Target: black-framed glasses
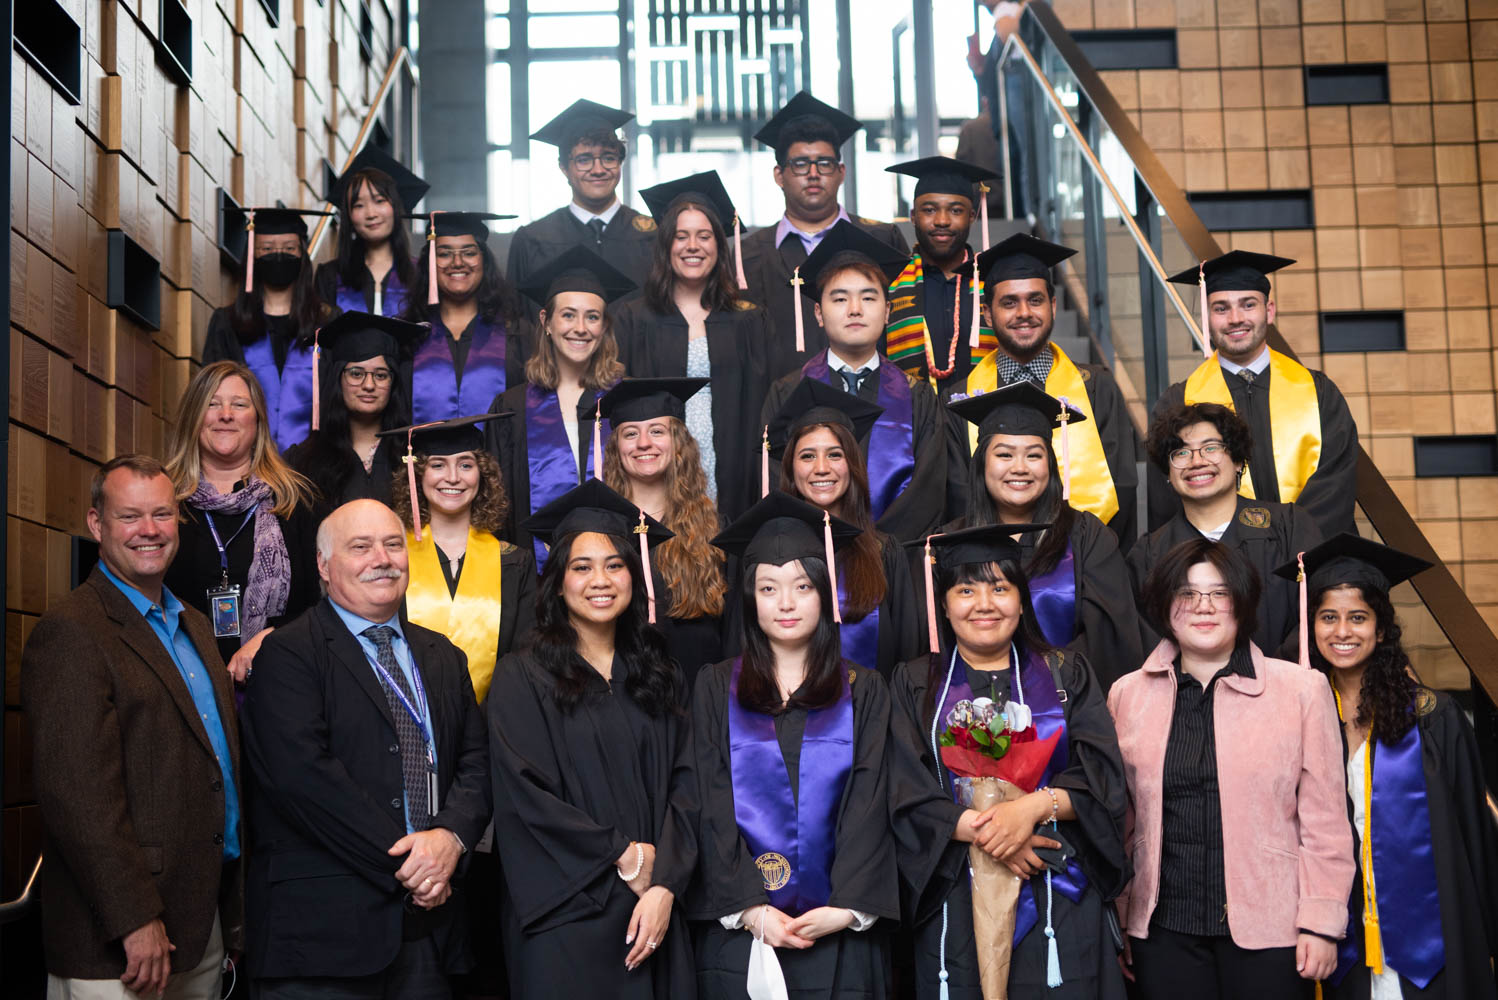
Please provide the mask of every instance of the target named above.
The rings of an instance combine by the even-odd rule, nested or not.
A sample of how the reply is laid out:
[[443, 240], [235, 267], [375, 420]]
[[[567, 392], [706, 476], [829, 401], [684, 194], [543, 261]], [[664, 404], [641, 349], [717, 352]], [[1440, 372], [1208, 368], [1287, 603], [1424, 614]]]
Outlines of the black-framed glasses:
[[789, 158], [785, 166], [793, 174], [797, 176], [807, 176], [814, 165], [819, 175], [829, 175], [835, 172], [840, 164], [838, 158], [825, 156], [816, 158], [804, 157]]
[[1210, 441], [1196, 448], [1183, 447], [1170, 451], [1168, 458], [1171, 466], [1177, 469], [1187, 468], [1195, 455], [1200, 454], [1202, 459], [1209, 462], [1216, 463], [1227, 451], [1226, 445], [1220, 441]]
[[368, 369], [356, 366], [349, 366], [344, 368], [342, 375], [345, 382], [351, 386], [361, 385], [368, 379], [372, 378], [375, 385], [380, 386], [387, 385], [393, 377], [392, 372], [387, 368]]
[[585, 170], [592, 169], [596, 162], [600, 164], [607, 169], [616, 169], [622, 164], [624, 157], [617, 152], [606, 152], [601, 154], [583, 153], [577, 154], [571, 157], [571, 163], [580, 169]]

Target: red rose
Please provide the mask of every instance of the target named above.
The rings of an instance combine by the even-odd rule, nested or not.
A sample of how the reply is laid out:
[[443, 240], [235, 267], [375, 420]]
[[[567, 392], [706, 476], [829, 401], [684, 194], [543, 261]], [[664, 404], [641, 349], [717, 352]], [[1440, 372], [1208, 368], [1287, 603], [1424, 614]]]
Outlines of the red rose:
[[1023, 743], [1030, 743], [1036, 741], [1038, 737], [1036, 728], [1032, 725], [1024, 730], [1017, 732], [1011, 732], [1011, 745]]
[[981, 750], [980, 746], [971, 734], [970, 728], [953, 726], [950, 730], [954, 740], [954, 745], [960, 748], [971, 750]]

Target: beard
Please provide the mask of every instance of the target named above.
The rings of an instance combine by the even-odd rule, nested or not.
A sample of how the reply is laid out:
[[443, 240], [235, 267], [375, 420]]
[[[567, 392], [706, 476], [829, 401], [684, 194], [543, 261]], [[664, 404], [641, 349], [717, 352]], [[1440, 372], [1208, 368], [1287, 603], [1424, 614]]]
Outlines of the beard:
[[1054, 323], [1048, 323], [1036, 328], [1028, 328], [1023, 331], [1029, 333], [1036, 329], [1043, 331], [1030, 347], [1021, 345], [1011, 334], [1007, 328], [1000, 327], [993, 330], [1003, 352], [1022, 362], [1027, 362], [1035, 356], [1048, 344]]

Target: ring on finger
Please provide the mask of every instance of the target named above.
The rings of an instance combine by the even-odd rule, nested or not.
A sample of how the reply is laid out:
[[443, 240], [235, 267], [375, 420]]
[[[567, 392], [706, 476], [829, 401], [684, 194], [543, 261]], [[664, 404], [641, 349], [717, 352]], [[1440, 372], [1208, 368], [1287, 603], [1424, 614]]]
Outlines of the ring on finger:
[[647, 948], [651, 950], [655, 950], [658, 946], [658, 942], [654, 941], [646, 941]]

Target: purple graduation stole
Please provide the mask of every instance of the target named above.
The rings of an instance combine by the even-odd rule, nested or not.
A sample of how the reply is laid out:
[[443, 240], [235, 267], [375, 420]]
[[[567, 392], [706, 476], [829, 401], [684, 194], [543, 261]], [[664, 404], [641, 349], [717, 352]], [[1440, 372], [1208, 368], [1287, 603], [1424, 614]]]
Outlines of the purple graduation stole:
[[[382, 292], [381, 315], [388, 317], [398, 317], [405, 306], [407, 290], [401, 283], [397, 269], [393, 268], [387, 273]], [[337, 288], [336, 304], [340, 310], [346, 312], [351, 311], [366, 312], [369, 308], [364, 291], [347, 285], [340, 276]]]
[[799, 765], [798, 795], [792, 796], [787, 768], [776, 736], [774, 717], [746, 710], [738, 700], [738, 688], [742, 659], [734, 662], [728, 697], [728, 717], [731, 775], [737, 824], [761, 872], [769, 902], [792, 917], [828, 903], [831, 891], [830, 876], [835, 852], [837, 817], [844, 788], [853, 765], [853, 716], [851, 692], [845, 677], [839, 698], [833, 705], [808, 712]]
[[270, 432], [279, 449], [283, 451], [306, 439], [310, 432], [312, 405], [312, 350], [310, 344], [302, 345], [293, 341], [288, 347], [284, 368], [277, 370], [270, 335], [268, 334], [243, 347], [245, 362], [260, 383], [265, 397]]
[[[873, 516], [877, 520], [909, 484], [915, 465], [913, 449], [913, 407], [911, 389], [903, 369], [881, 356], [878, 368], [879, 388], [877, 404], [884, 409], [870, 433], [866, 466]], [[802, 376], [820, 381], [844, 390], [840, 375], [834, 383], [825, 348], [803, 365]]]
[[[533, 513], [580, 484], [577, 458], [569, 443], [557, 394], [553, 391], [543, 390], [532, 384], [527, 386], [525, 406], [526, 443], [530, 485], [529, 513]], [[582, 442], [582, 429], [580, 424], [579, 434], [585, 455], [584, 479], [593, 475], [591, 442]], [[537, 539], [534, 544], [538, 570], [545, 565], [546, 547]], [[605, 420], [601, 429], [602, 438], [606, 440], [611, 430]], [[602, 393], [595, 393], [595, 400]]]
[[[1444, 943], [1419, 726], [1414, 724], [1392, 747], [1380, 742], [1373, 745], [1372, 816], [1372, 861], [1377, 899], [1388, 903], [1377, 906], [1385, 964], [1424, 989], [1445, 966]], [[1338, 964], [1331, 981], [1339, 984], [1354, 965], [1363, 960], [1364, 935], [1358, 911], [1353, 913], [1346, 936], [1339, 945]], [[1359, 899], [1359, 890], [1354, 890], [1353, 900]]]
[[491, 324], [477, 320], [460, 387], [454, 367], [449, 343], [451, 336], [439, 320], [433, 320], [431, 332], [418, 348], [413, 361], [413, 417], [415, 423], [450, 420], [466, 415], [486, 412], [489, 405], [506, 387], [506, 327], [502, 321]]
[[843, 612], [844, 620], [840, 627], [841, 652], [844, 658], [866, 669], [877, 669], [878, 658], [879, 610], [877, 606], [858, 622], [847, 621], [847, 600], [843, 569], [840, 565], [837, 593], [840, 608]]
[[1075, 638], [1076, 592], [1073, 549], [1069, 541], [1064, 556], [1050, 572], [1030, 578], [1029, 583], [1032, 601], [1042, 633], [1050, 644], [1059, 648], [1064, 646]]

